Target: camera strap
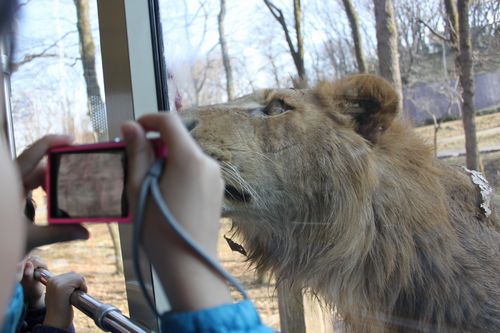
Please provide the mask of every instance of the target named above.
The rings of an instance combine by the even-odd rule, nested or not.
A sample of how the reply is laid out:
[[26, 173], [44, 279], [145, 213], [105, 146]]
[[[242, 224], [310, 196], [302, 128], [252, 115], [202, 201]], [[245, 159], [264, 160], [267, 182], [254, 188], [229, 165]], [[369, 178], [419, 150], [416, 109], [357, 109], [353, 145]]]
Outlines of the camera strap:
[[147, 291], [140, 268], [140, 258], [139, 251], [143, 228], [142, 225], [147, 198], [150, 193], [154, 203], [156, 204], [164, 220], [171, 228], [174, 232], [195, 254], [204, 264], [215, 271], [237, 290], [242, 295], [244, 299], [249, 299], [248, 295], [237, 279], [230, 274], [215, 260], [204, 251], [177, 222], [171, 213], [161, 194], [159, 183], [166, 161], [165, 159], [158, 159], [153, 164], [149, 170], [141, 186], [133, 222], [133, 258], [134, 268], [141, 290], [145, 297], [148, 304], [155, 315], [159, 317], [160, 315], [150, 295]]

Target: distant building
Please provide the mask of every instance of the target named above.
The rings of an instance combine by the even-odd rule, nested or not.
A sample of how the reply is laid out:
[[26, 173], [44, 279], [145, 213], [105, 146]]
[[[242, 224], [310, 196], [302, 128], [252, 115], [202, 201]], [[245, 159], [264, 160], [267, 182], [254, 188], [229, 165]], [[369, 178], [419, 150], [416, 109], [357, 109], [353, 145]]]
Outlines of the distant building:
[[[452, 81], [447, 84], [444, 82], [439, 83], [419, 84], [404, 89], [404, 99], [403, 103], [405, 112], [405, 116], [409, 116], [414, 125], [422, 125], [432, 120], [432, 114], [438, 119], [447, 118], [460, 118], [460, 111], [459, 107], [460, 101], [460, 90], [455, 90], [456, 81]], [[474, 100], [476, 112], [483, 110], [500, 107], [500, 71], [493, 73], [484, 73], [475, 75], [475, 91]]]

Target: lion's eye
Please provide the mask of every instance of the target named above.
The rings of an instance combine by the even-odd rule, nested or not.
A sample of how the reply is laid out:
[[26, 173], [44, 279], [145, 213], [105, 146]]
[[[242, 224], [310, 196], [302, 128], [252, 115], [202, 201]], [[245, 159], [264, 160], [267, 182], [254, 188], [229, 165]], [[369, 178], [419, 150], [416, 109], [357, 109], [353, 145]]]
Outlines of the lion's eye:
[[278, 115], [289, 111], [293, 109], [290, 105], [289, 105], [282, 99], [276, 99], [272, 101], [271, 101], [264, 110], [264, 114], [268, 115], [269, 116]]

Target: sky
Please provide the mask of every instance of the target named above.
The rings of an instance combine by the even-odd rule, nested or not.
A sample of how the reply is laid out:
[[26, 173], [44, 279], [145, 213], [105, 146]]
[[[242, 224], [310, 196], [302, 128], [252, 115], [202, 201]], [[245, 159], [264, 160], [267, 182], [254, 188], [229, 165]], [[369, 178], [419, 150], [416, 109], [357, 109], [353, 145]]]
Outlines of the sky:
[[[79, 54], [78, 34], [76, 28], [76, 13], [73, 0], [24, 0], [28, 3], [22, 9], [22, 14], [19, 20], [17, 62], [27, 55], [39, 53], [51, 46], [47, 53], [48, 57], [39, 58], [20, 68], [12, 77], [13, 106], [17, 116], [16, 121], [21, 146], [49, 131], [59, 131], [65, 128], [53, 119], [65, 112], [70, 115], [78, 128], [89, 126], [86, 108], [86, 96], [81, 64], [78, 60]], [[228, 0], [225, 24], [227, 41], [235, 78], [237, 95], [247, 93], [252, 89], [269, 87], [275, 85], [270, 73], [269, 55], [273, 57], [285, 82], [296, 72], [280, 27], [261, 0], [232, 1]], [[217, 16], [219, 9], [219, 0], [159, 0], [166, 50], [167, 65], [175, 74], [178, 81], [190, 82], [190, 70], [198, 60], [205, 59], [208, 50], [215, 57], [219, 57]], [[327, 19], [335, 24], [335, 29], [345, 30], [347, 21], [337, 1], [325, 1], [303, 0], [304, 30], [306, 49], [318, 48], [326, 37], [325, 33], [328, 29], [323, 22]], [[89, 0], [91, 21], [97, 52], [97, 68], [103, 88], [96, 0]], [[275, 4], [282, 8], [289, 23], [292, 15], [292, 2], [287, 0], [274, 0]], [[371, 17], [363, 17], [361, 12], [360, 20], [363, 29], [370, 30]], [[31, 121], [40, 125], [36, 130], [23, 124]], [[356, 0], [359, 6], [367, 6], [367, 0]]]
[[[227, 10], [225, 22], [225, 32], [230, 56], [237, 69], [243, 72], [236, 75], [237, 94], [248, 93], [250, 88], [243, 77], [247, 72], [251, 76], [253, 88], [267, 88], [276, 84], [271, 75], [269, 56], [272, 56], [281, 73], [283, 81], [289, 81], [290, 76], [295, 75], [296, 71], [285, 40], [282, 28], [272, 16], [262, 0], [247, 0], [245, 1], [227, 1]], [[180, 69], [180, 75], [188, 75], [185, 69], [191, 67], [197, 59], [201, 58], [219, 42], [217, 15], [219, 11], [219, 0], [160, 0], [162, 20], [164, 27], [166, 45], [174, 45], [167, 48], [167, 60], [174, 69]], [[350, 32], [346, 16], [340, 1], [336, 0], [323, 1], [317, 0], [302, 0], [305, 50], [320, 50], [328, 36], [342, 34], [350, 38]], [[354, 4], [358, 10], [360, 25], [365, 35], [375, 37], [371, 2], [367, 0], [353, 0]], [[290, 27], [293, 27], [293, 2], [289, 0], [273, 0], [274, 4], [282, 9]], [[365, 51], [369, 54], [374, 52], [374, 44], [366, 40]], [[312, 64], [312, 52], [305, 52], [306, 64]], [[220, 55], [220, 47], [216, 46], [212, 52]], [[206, 17], [200, 8], [206, 8]], [[294, 29], [290, 28], [290, 33], [294, 35]]]
[[[14, 60], [19, 62], [27, 55], [38, 54], [46, 50], [44, 57], [40, 57], [20, 67], [12, 76], [11, 82], [12, 90], [12, 101], [17, 150], [21, 150], [32, 141], [50, 132], [64, 132], [68, 130], [63, 125], [63, 118], [70, 118], [74, 123], [75, 128], [84, 129], [90, 131], [91, 127], [87, 113], [87, 105], [86, 88], [79, 56], [79, 42], [76, 24], [76, 12], [73, 0], [31, 0], [21, 8], [17, 31], [17, 48]], [[100, 54], [96, 2], [90, 1], [91, 22], [97, 47], [97, 54]], [[102, 68], [100, 57], [97, 57], [97, 66], [102, 88]]]

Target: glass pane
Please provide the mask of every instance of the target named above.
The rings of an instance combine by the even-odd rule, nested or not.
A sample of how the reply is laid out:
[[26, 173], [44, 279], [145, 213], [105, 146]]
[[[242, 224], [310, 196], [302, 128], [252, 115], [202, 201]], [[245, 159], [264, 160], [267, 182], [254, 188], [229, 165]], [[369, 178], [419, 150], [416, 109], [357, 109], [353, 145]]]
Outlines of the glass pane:
[[[475, 130], [486, 177], [497, 190], [500, 185], [500, 112], [499, 12], [498, 0], [471, 1], [469, 19], [474, 68], [474, 94], [463, 94], [457, 74], [470, 66], [449, 41], [453, 39], [442, 1], [393, 1], [396, 22], [386, 29], [399, 34], [396, 48], [377, 45], [377, 34], [382, 42], [389, 40], [376, 25], [374, 8], [386, 13], [388, 7], [379, 9], [380, 1], [351, 0], [357, 19], [346, 13], [347, 1], [290, 1], [160, 0], [167, 67], [184, 107], [222, 103], [263, 88], [313, 87], [320, 81], [334, 81], [359, 72], [374, 73], [399, 71], [394, 82], [402, 81], [401, 97], [406, 118], [410, 117], [419, 136], [434, 150], [440, 162], [429, 155], [425, 165], [465, 165], [465, 137], [462, 113], [471, 115], [467, 143], [469, 152]], [[374, 288], [371, 280], [364, 285], [359, 276], [348, 275], [355, 266], [371, 271], [370, 265], [389, 258], [378, 258], [373, 262], [364, 257], [347, 259], [346, 252], [330, 262], [332, 266], [347, 260], [345, 276], [339, 275], [343, 284], [331, 286], [317, 276], [336, 276], [337, 272], [325, 270], [324, 258], [338, 244], [332, 244], [336, 230], [321, 227], [338, 221], [338, 211], [360, 208], [331, 193], [349, 173], [330, 175], [323, 168], [334, 170], [346, 159], [360, 161], [359, 146], [343, 145], [352, 139], [371, 140], [372, 133], [363, 133], [364, 111], [373, 111], [363, 103], [377, 99], [364, 97], [368, 83], [359, 97], [343, 106], [344, 101], [355, 96], [356, 90], [349, 85], [343, 93], [326, 95], [325, 88], [317, 94], [295, 92], [268, 94], [278, 96], [265, 109], [271, 109], [278, 103], [277, 114], [300, 109], [299, 115], [291, 113], [281, 118], [261, 116], [265, 105], [250, 100], [224, 108], [212, 107], [212, 111], [223, 110], [223, 117], [198, 115], [202, 120], [194, 123], [193, 135], [220, 161], [228, 195], [236, 202], [235, 208], [225, 202], [224, 211], [229, 211], [243, 220], [239, 231], [252, 241], [259, 260], [280, 271], [299, 276], [297, 284], [303, 283], [321, 293], [327, 291], [336, 296], [343, 287], [348, 291], [343, 299], [329, 299], [340, 306], [357, 303], [354, 290], [362, 290], [359, 297], [379, 304], [378, 287], [388, 296], [394, 292], [384, 284]], [[267, 278], [254, 275], [243, 256], [230, 250], [221, 237], [220, 257], [230, 272], [244, 282], [265, 323], [278, 330], [280, 326], [274, 281], [263, 283]], [[383, 139], [363, 147], [361, 155], [377, 160], [377, 180], [383, 185], [388, 178], [386, 160], [415, 183], [406, 167], [395, 162], [400, 156], [425, 157], [410, 150], [423, 144], [417, 137], [414, 141], [394, 140], [399, 115], [383, 124], [376, 122], [372, 130]], [[323, 117], [333, 109], [324, 106], [339, 98], [339, 118], [349, 117], [347, 109], [354, 107], [356, 115], [349, 119], [350, 125], [340, 129], [350, 131], [348, 139], [332, 147], [329, 129], [320, 127], [321, 119], [309, 114], [316, 112]], [[414, 202], [415, 192], [405, 190], [402, 180], [400, 189], [367, 189], [366, 196], [382, 207], [371, 223], [384, 225], [393, 223], [386, 215], [381, 223], [378, 218], [406, 205], [382, 206], [379, 191], [405, 194], [403, 202]], [[394, 303], [402, 313], [429, 301], [416, 290], [402, 288]], [[450, 178], [421, 179], [423, 189], [429, 183], [440, 184], [443, 193], [451, 188], [451, 182], [461, 183], [457, 176], [452, 182]], [[413, 206], [401, 208], [411, 223], [426, 225], [422, 213], [411, 219]], [[342, 146], [346, 155], [329, 162], [320, 151], [336, 151]], [[392, 56], [400, 62], [389, 67], [379, 50], [393, 49]], [[422, 262], [415, 260], [415, 267], [424, 271], [428, 280], [438, 279]], [[396, 311], [382, 319], [395, 326], [405, 324], [403, 317], [391, 317]], [[417, 258], [432, 257], [435, 252], [416, 247], [415, 252]], [[263, 220], [276, 221], [278, 232], [264, 223], [254, 230], [250, 226]], [[242, 113], [247, 109], [245, 116], [231, 118], [228, 114], [233, 107]], [[472, 250], [469, 245], [461, 245], [469, 252], [476, 251], [476, 259], [483, 256], [479, 246]], [[377, 239], [370, 255], [387, 245]], [[231, 236], [230, 221], [225, 221], [222, 233]], [[461, 225], [458, 217], [449, 217], [446, 223]], [[287, 155], [282, 147], [301, 146]], [[357, 179], [371, 179], [372, 174], [356, 174]], [[450, 296], [443, 293], [442, 299], [432, 300], [438, 305]], [[419, 278], [413, 277], [410, 286], [417, 288]], [[354, 311], [347, 316], [354, 320], [361, 316]], [[459, 235], [462, 243], [467, 244], [468, 235]], [[265, 150], [266, 146], [279, 145], [278, 149]], [[430, 237], [425, 239], [430, 245], [437, 240]], [[457, 216], [478, 213], [461, 211]], [[405, 296], [419, 294], [409, 302]], [[295, 105], [286, 105], [288, 95]], [[410, 234], [416, 239], [421, 236], [415, 231]], [[359, 38], [353, 38], [353, 31], [358, 30]], [[351, 306], [338, 311], [352, 311]], [[360, 38], [363, 45], [354, 46]], [[385, 151], [393, 140], [396, 144]], [[302, 8], [294, 13], [294, 5]], [[469, 312], [465, 307], [456, 311]], [[217, 138], [223, 131], [225, 138]], [[394, 272], [385, 272], [389, 278]]]
[[[221, 52], [217, 19], [220, 6], [220, 0], [178, 1], [160, 0], [160, 10], [165, 50], [166, 64], [173, 83], [169, 88], [175, 90], [176, 101], [180, 101], [183, 109], [191, 106], [221, 103], [228, 100], [225, 75]], [[261, 39], [259, 31], [270, 28], [270, 26], [262, 27], [258, 23], [266, 13], [261, 9], [262, 2], [254, 1], [227, 1], [227, 13], [224, 24], [234, 79], [234, 98], [250, 93], [255, 89], [269, 87], [275, 83], [271, 73], [267, 72], [262, 68], [269, 60], [268, 55], [259, 49], [255, 39]], [[230, 221], [224, 218], [219, 243], [219, 253], [223, 266], [244, 284], [264, 323], [279, 331], [280, 322], [277, 298], [274, 280], [266, 274], [258, 275], [240, 253], [232, 252], [223, 236], [231, 236]], [[281, 83], [286, 84], [288, 75], [279, 78]], [[281, 65], [286, 55], [277, 60]], [[236, 236], [233, 241], [241, 242]], [[288, 73], [289, 69], [284, 69], [284, 73]], [[233, 297], [237, 298], [239, 294], [235, 293]]]
[[[16, 149], [18, 154], [35, 141], [45, 135], [51, 133], [63, 133], [72, 134], [75, 138], [75, 143], [90, 143], [107, 140], [107, 123], [104, 96], [96, 0], [43, 0], [31, 1], [22, 1], [13, 71], [11, 77], [11, 99]], [[75, 271], [85, 276], [90, 294], [105, 303], [113, 304], [126, 314], [128, 312], [122, 270], [118, 232], [115, 225], [96, 224], [87, 226], [91, 233], [91, 239], [85, 242], [79, 241], [48, 246], [35, 250], [35, 254], [46, 261], [50, 270], [57, 274], [71, 271]], [[43, 190], [35, 190], [32, 195], [36, 205], [36, 223], [44, 223], [46, 219], [46, 198]], [[75, 324], [77, 332], [100, 332], [91, 319], [76, 311]]]

